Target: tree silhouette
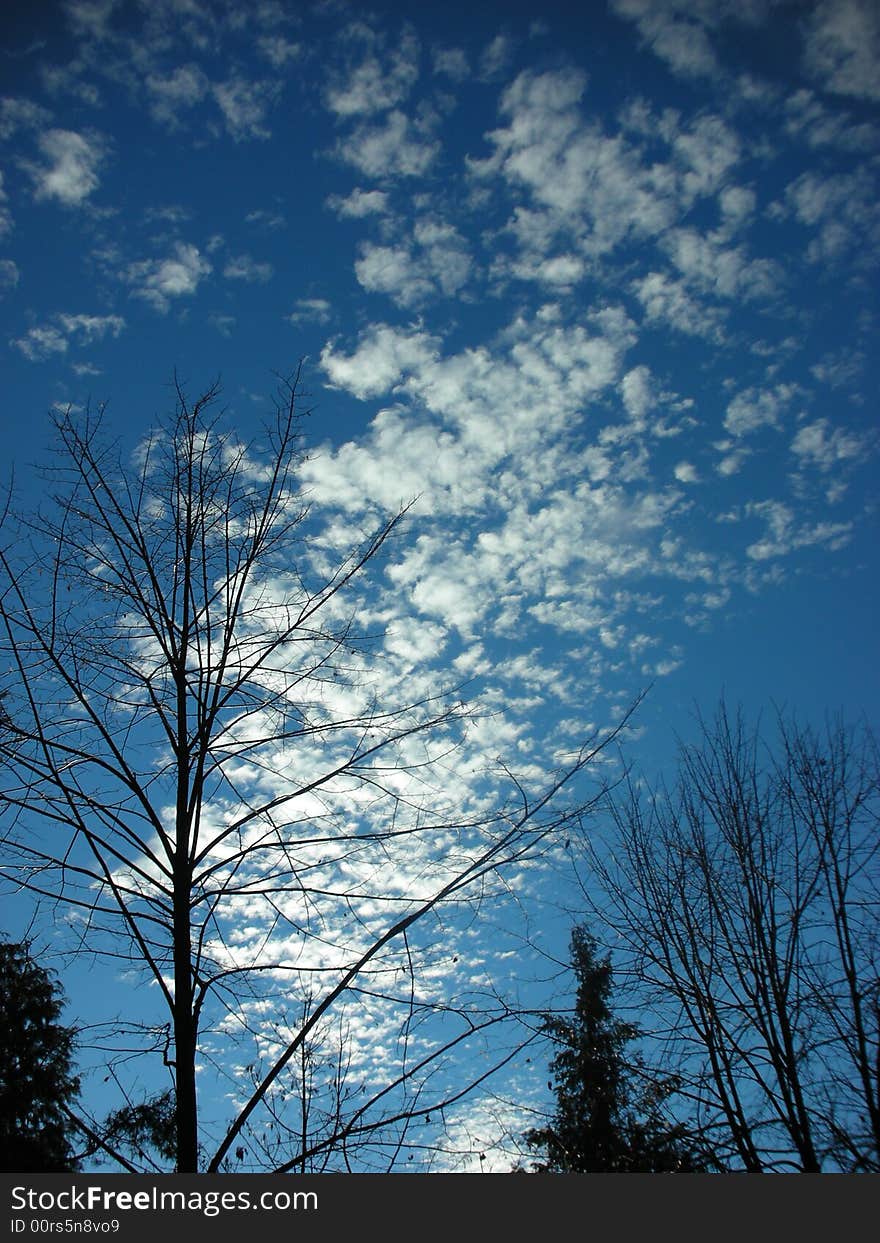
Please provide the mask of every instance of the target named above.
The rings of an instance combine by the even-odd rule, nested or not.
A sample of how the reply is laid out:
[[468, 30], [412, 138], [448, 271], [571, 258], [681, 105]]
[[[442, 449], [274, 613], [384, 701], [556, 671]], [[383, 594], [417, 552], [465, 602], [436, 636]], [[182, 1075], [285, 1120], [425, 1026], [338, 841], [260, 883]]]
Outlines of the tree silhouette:
[[[467, 972], [442, 995], [432, 983], [444, 961], [448, 925], [503, 890], [503, 875], [565, 834], [599, 795], [562, 797], [624, 723], [583, 742], [557, 771], [522, 777], [469, 742], [479, 709], [464, 704], [460, 688], [406, 669], [383, 675], [381, 609], [366, 607], [360, 580], [390, 546], [407, 513], [405, 504], [338, 555], [314, 521], [298, 480], [305, 459], [298, 375], [279, 388], [272, 415], [255, 443], [244, 444], [216, 411], [217, 385], [192, 402], [177, 383], [174, 412], [127, 459], [103, 439], [100, 417], [63, 412], [54, 418], [58, 456], [40, 514], [8, 515], [0, 557], [0, 630], [8, 720], [0, 744], [7, 825], [0, 864], [10, 883], [67, 912], [82, 944], [148, 979], [161, 1010], [137, 1036], [170, 1081], [177, 1170], [225, 1170], [233, 1159], [261, 1169], [389, 1168], [398, 1159], [412, 1127], [458, 1101], [516, 1052], [507, 1045], [496, 1058], [485, 1043], [499, 1030], [516, 1031], [515, 1013], [490, 983], [478, 987]], [[208, 1097], [197, 1084], [214, 1077], [213, 1100], [232, 1102], [232, 1117], [203, 1117]], [[393, 1034], [381, 1058], [369, 1058], [362, 1047], [380, 1022]], [[99, 1135], [100, 1124], [83, 1118], [87, 1136]], [[472, 1074], [459, 1077], [466, 1047]], [[134, 1050], [118, 1052], [127, 1068]]]
[[0, 944], [0, 1170], [7, 1172], [67, 1172], [76, 1169], [70, 1138], [72, 1128], [69, 1111], [79, 1092], [79, 1083], [72, 1070], [74, 1030], [59, 1023], [64, 1003], [63, 990], [34, 959], [28, 943], [4, 942]]
[[647, 794], [635, 784], [612, 805], [612, 835], [591, 843], [584, 891], [593, 916], [608, 926], [621, 961], [630, 1002], [654, 1017], [671, 1070], [679, 1077], [693, 1120], [724, 1165], [752, 1172], [879, 1171], [880, 1167], [880, 880], [880, 765], [876, 743], [867, 727], [850, 728], [837, 719], [818, 732], [780, 714], [771, 739], [721, 705], [712, 721], [702, 721], [699, 742], [681, 748], [676, 784]]
[[637, 1057], [628, 1054], [628, 1048], [639, 1034], [635, 1026], [615, 1018], [610, 1007], [613, 974], [609, 959], [599, 959], [597, 942], [582, 925], [571, 933], [571, 961], [577, 984], [574, 1012], [570, 1019], [549, 1015], [543, 1027], [557, 1049], [550, 1066], [557, 1103], [550, 1123], [529, 1131], [525, 1137], [529, 1146], [543, 1154], [533, 1167], [536, 1172], [575, 1173], [604, 1172], [692, 1172], [704, 1167], [679, 1126], [669, 1121], [662, 1106], [676, 1085], [650, 1075]]

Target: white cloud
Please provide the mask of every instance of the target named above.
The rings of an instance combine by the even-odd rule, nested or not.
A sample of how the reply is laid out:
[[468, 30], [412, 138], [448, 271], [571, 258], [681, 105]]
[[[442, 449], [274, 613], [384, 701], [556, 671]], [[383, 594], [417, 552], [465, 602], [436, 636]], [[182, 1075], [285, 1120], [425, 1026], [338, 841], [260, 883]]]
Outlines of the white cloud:
[[97, 171], [104, 158], [104, 142], [94, 134], [85, 135], [64, 129], [52, 129], [39, 135], [38, 144], [45, 161], [42, 165], [29, 161], [21, 161], [34, 183], [34, 194], [37, 199], [55, 199], [67, 206], [78, 206], [99, 186]]
[[3, 173], [0, 169], [0, 238], [4, 237], [7, 233], [11, 232], [13, 226], [13, 222], [11, 214], [6, 206], [8, 197], [3, 187]]
[[626, 373], [621, 383], [622, 398], [627, 412], [635, 424], [642, 425], [648, 413], [655, 404], [651, 373], [648, 367], [641, 365]]
[[101, 94], [95, 83], [87, 80], [83, 75], [84, 66], [82, 60], [77, 59], [65, 65], [55, 65], [44, 63], [39, 66], [40, 79], [50, 95], [68, 94], [92, 107], [98, 107], [102, 104]]
[[405, 372], [422, 366], [436, 357], [437, 341], [428, 334], [417, 330], [401, 330], [385, 325], [378, 325], [371, 328], [362, 338], [354, 354], [347, 356], [336, 353], [331, 343], [325, 346], [321, 354], [321, 363], [332, 386], [344, 388], [362, 399], [392, 390]]
[[257, 261], [247, 254], [229, 258], [224, 268], [223, 274], [227, 279], [238, 280], [250, 283], [265, 283], [269, 281], [274, 273], [271, 263]]
[[125, 279], [133, 286], [132, 295], [145, 300], [156, 310], [164, 315], [168, 310], [172, 299], [194, 295], [202, 279], [212, 271], [212, 265], [202, 257], [197, 247], [191, 244], [176, 242], [171, 254], [165, 258], [142, 261], [131, 265], [127, 271]]
[[749, 222], [753, 216], [756, 205], [756, 196], [754, 191], [750, 188], [738, 185], [729, 185], [722, 190], [719, 196], [719, 204], [722, 216], [722, 227], [725, 234], [733, 233], [741, 228]]
[[420, 269], [407, 246], [382, 246], [367, 242], [361, 245], [361, 254], [355, 265], [355, 273], [362, 287], [371, 292], [383, 292], [389, 294], [401, 307], [414, 306], [425, 301], [434, 288], [428, 274]]
[[762, 427], [779, 428], [784, 413], [796, 391], [792, 385], [778, 385], [772, 389], [749, 388], [738, 394], [728, 405], [724, 420], [724, 428], [736, 437], [742, 437]]
[[384, 192], [377, 190], [366, 191], [356, 187], [346, 196], [333, 195], [327, 199], [328, 206], [342, 218], [360, 219], [371, 215], [384, 213], [387, 209], [388, 195]]
[[300, 59], [303, 55], [302, 44], [291, 42], [279, 34], [260, 36], [256, 41], [256, 46], [259, 52], [277, 69], [282, 69], [292, 62]]
[[805, 46], [805, 63], [808, 70], [819, 79], [826, 90], [854, 97], [876, 101], [880, 99], [880, 76], [877, 71], [880, 60], [880, 12], [874, 0], [822, 0], [810, 15]]
[[663, 244], [675, 266], [692, 286], [715, 297], [741, 301], [768, 297], [776, 291], [782, 279], [779, 265], [770, 260], [749, 258], [744, 246], [732, 247], [725, 244], [719, 235], [701, 234], [692, 228], [682, 228], [671, 231], [664, 239]]
[[8, 259], [4, 259], [0, 261], [0, 296], [1, 296], [18, 285], [20, 278], [20, 272], [18, 266], [13, 260]]
[[762, 561], [785, 556], [798, 549], [819, 545], [833, 551], [838, 550], [850, 541], [852, 533], [852, 522], [839, 523], [821, 522], [813, 525], [797, 523], [794, 511], [784, 503], [775, 501], [751, 502], [747, 507], [747, 513], [762, 518], [766, 524], [766, 532], [763, 538], [746, 547], [746, 555], [753, 560]]
[[[436, 344], [413, 330], [404, 337], [390, 328], [372, 329], [349, 359], [326, 349], [323, 361], [331, 378], [359, 396], [394, 390], [407, 405], [380, 411], [363, 440], [317, 453], [306, 467], [306, 482], [312, 495], [354, 513], [369, 505], [389, 509], [408, 497], [419, 496], [417, 512], [442, 525], [435, 536], [429, 527], [388, 569], [400, 596], [423, 614], [458, 629], [463, 636], [521, 631], [523, 610], [545, 625], [598, 637], [599, 627], [625, 641], [620, 627], [625, 603], [602, 600], [607, 581], [647, 571], [653, 562], [650, 548], [681, 501], [680, 490], [638, 489], [631, 496], [610, 477], [614, 462], [589, 442], [576, 452], [567, 438], [571, 421], [619, 382], [623, 354], [633, 341], [628, 320], [610, 307], [595, 314], [592, 334], [582, 325], [564, 327], [549, 317], [515, 321], [504, 335], [504, 346], [493, 352], [482, 348], [441, 357]], [[457, 537], [455, 523], [464, 515], [480, 514], [479, 536]]]
[[34, 326], [22, 337], [14, 340], [10, 343], [31, 361], [40, 361], [58, 353], [63, 354], [68, 351], [71, 341], [80, 346], [87, 346], [108, 336], [118, 337], [125, 326], [125, 320], [117, 315], [98, 316], [86, 314], [58, 313], [50, 324]]
[[196, 64], [180, 65], [166, 77], [154, 73], [146, 76], [145, 84], [150, 97], [150, 110], [155, 119], [174, 128], [180, 123], [180, 114], [185, 110], [192, 108], [204, 99], [209, 89], [208, 78]]
[[688, 202], [717, 193], [724, 185], [733, 168], [739, 163], [742, 153], [740, 140], [737, 135], [723, 119], [716, 115], [706, 114], [697, 117], [689, 127], [679, 129], [672, 135], [672, 150], [681, 169], [684, 201]]
[[[389, 109], [401, 103], [407, 98], [418, 77], [420, 50], [419, 41], [411, 30], [405, 30], [383, 63], [376, 51], [370, 51], [360, 62], [332, 80], [325, 93], [326, 106], [340, 118], [371, 114]], [[371, 43], [375, 43], [376, 35], [365, 27], [359, 26], [356, 31]]]
[[876, 124], [866, 121], [853, 123], [849, 115], [838, 108], [831, 110], [818, 100], [811, 90], [803, 89], [788, 97], [785, 105], [786, 121], [785, 126], [787, 134], [803, 139], [813, 148], [833, 148], [842, 151], [870, 154], [880, 146], [880, 129]]
[[647, 319], [652, 322], [664, 323], [675, 330], [689, 335], [706, 337], [715, 340], [720, 340], [722, 319], [718, 309], [706, 305], [694, 297], [683, 280], [677, 280], [664, 273], [655, 271], [633, 281], [633, 291], [643, 306]]
[[31, 361], [37, 361], [45, 359], [54, 353], [63, 353], [67, 351], [69, 344], [66, 335], [57, 327], [45, 326], [31, 328], [24, 337], [12, 340], [11, 344]]
[[222, 336], [229, 338], [237, 325], [237, 320], [235, 316], [221, 313], [214, 313], [208, 317], [210, 322]]
[[394, 245], [378, 245], [368, 242], [362, 244], [360, 256], [354, 267], [359, 282], [367, 291], [387, 293], [398, 305], [405, 307], [418, 306], [437, 293], [449, 296], [456, 294], [466, 282], [470, 273], [471, 261], [463, 238], [454, 227], [438, 219], [428, 217], [418, 219], [414, 225], [412, 237]]
[[43, 107], [28, 99], [20, 97], [3, 97], [0, 101], [0, 139], [7, 140], [14, 136], [19, 130], [45, 129], [51, 121], [51, 113]]
[[375, 125], [364, 124], [357, 127], [348, 138], [339, 142], [336, 148], [338, 156], [367, 176], [379, 179], [392, 176], [414, 177], [425, 173], [439, 153], [439, 144], [434, 140], [421, 134], [417, 125], [404, 113], [396, 109], [389, 113], [383, 123]]
[[689, 77], [719, 76], [722, 68], [710, 37], [722, 23], [736, 20], [753, 26], [763, 20], [772, 9], [773, 0], [611, 0], [611, 9], [618, 17], [635, 22], [644, 43], [676, 73]]
[[[521, 249], [519, 276], [529, 269], [547, 279], [541, 263], [558, 255], [560, 239], [568, 241], [562, 253], [578, 252], [592, 260], [608, 255], [625, 242], [659, 238], [697, 199], [718, 194], [740, 157], [740, 142], [727, 124], [715, 115], [702, 115], [686, 127], [675, 118], [631, 115], [631, 127], [655, 144], [659, 135], [670, 151], [667, 163], [646, 155], [641, 146], [629, 141], [623, 131], [608, 135], [581, 115], [580, 103], [586, 88], [586, 76], [576, 69], [563, 69], [540, 74], [525, 70], [503, 93], [499, 107], [508, 124], [486, 135], [493, 151], [487, 158], [469, 160], [469, 169], [478, 187], [500, 176], [513, 194], [529, 194], [529, 206], [517, 202], [506, 227]], [[573, 267], [566, 274], [566, 281], [580, 277]]]
[[118, 8], [119, 0], [67, 0], [65, 7], [65, 14], [69, 23], [76, 33], [98, 40], [106, 38], [109, 32], [108, 28], [113, 15]]
[[745, 463], [752, 454], [752, 450], [744, 444], [737, 444], [731, 441], [724, 441], [715, 443], [715, 447], [722, 455], [716, 466], [717, 473], [723, 477], [729, 477], [739, 472]]
[[269, 139], [270, 132], [264, 123], [267, 113], [276, 101], [280, 89], [277, 83], [247, 80], [239, 75], [235, 75], [224, 82], [212, 86], [212, 93], [223, 115], [227, 130], [235, 142], [251, 139]]
[[479, 60], [479, 76], [485, 80], [493, 79], [501, 74], [507, 67], [511, 59], [513, 51], [513, 44], [509, 37], [499, 32], [481, 52]]
[[699, 476], [697, 471], [693, 464], [687, 461], [682, 461], [677, 464], [674, 469], [674, 476], [679, 483], [688, 484], [694, 484], [699, 482]]
[[865, 355], [859, 350], [845, 348], [839, 351], [826, 354], [816, 363], [811, 366], [810, 371], [815, 378], [833, 388], [847, 387], [853, 385], [863, 373], [865, 365]]
[[462, 82], [470, 76], [470, 67], [466, 53], [460, 48], [439, 48], [434, 50], [433, 57], [433, 69], [435, 74], [446, 76], [454, 82]]
[[310, 299], [298, 299], [295, 308], [288, 317], [289, 321], [294, 324], [306, 322], [314, 322], [322, 325], [330, 321], [331, 315], [331, 303], [325, 299], [314, 298]]
[[257, 209], [245, 215], [245, 223], [259, 228], [268, 232], [274, 231], [283, 227], [286, 219], [279, 213], [262, 209]]
[[687, 6], [679, 0], [612, 0], [611, 8], [618, 16], [635, 22], [644, 42], [648, 46], [676, 72], [689, 76], [714, 75], [718, 69], [718, 62], [706, 30], [701, 21], [704, 5], [698, 4]]
[[98, 316], [83, 314], [72, 315], [68, 314], [59, 314], [58, 320], [65, 332], [69, 335], [76, 336], [82, 344], [89, 344], [104, 337], [109, 333], [112, 337], [118, 337], [125, 325], [124, 319], [117, 315]]
[[860, 260], [869, 263], [876, 262], [880, 251], [880, 206], [878, 202], [875, 182], [868, 169], [864, 167], [855, 172], [830, 175], [807, 171], [789, 185], [786, 191], [786, 204], [800, 223], [816, 231], [807, 248], [807, 257], [814, 262], [834, 263], [847, 252], [858, 251]]
[[800, 428], [791, 443], [791, 450], [803, 465], [810, 465], [826, 473], [837, 466], [862, 456], [867, 447], [865, 438], [841, 428], [831, 429], [828, 419], [821, 418]]

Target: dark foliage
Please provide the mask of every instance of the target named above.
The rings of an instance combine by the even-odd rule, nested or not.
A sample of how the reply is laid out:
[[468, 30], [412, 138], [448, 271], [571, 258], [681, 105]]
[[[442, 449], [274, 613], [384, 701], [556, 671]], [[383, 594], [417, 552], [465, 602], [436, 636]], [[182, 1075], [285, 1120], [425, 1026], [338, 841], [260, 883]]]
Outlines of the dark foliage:
[[174, 1092], [169, 1089], [140, 1103], [128, 1105], [110, 1114], [106, 1120], [102, 1137], [103, 1141], [112, 1148], [130, 1150], [135, 1156], [148, 1159], [151, 1151], [168, 1162], [174, 1161], [176, 1154], [176, 1106]]
[[706, 1168], [688, 1144], [682, 1129], [669, 1123], [661, 1107], [676, 1085], [650, 1076], [637, 1058], [627, 1056], [628, 1047], [639, 1035], [634, 1025], [615, 1019], [611, 1011], [612, 969], [609, 960], [597, 957], [597, 943], [583, 927], [576, 927], [571, 937], [571, 957], [578, 988], [572, 1019], [547, 1016], [544, 1028], [558, 1049], [550, 1065], [557, 1106], [549, 1125], [528, 1131], [525, 1138], [530, 1148], [543, 1154], [533, 1165], [535, 1172], [577, 1173], [590, 1172], [694, 1172]]
[[76, 1097], [80, 1086], [72, 1071], [74, 1030], [59, 1023], [64, 1001], [63, 990], [32, 957], [28, 943], [0, 943], [0, 1170], [7, 1172], [69, 1172], [76, 1168], [70, 1142], [71, 1124], [67, 1110]]

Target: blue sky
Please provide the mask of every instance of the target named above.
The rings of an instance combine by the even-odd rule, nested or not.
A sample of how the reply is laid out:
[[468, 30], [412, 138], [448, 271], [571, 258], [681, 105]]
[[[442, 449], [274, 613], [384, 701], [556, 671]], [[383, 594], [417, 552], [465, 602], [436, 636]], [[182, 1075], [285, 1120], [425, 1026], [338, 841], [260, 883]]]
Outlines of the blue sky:
[[[694, 703], [709, 712], [722, 692], [754, 712], [775, 700], [817, 720], [826, 709], [875, 715], [877, 700], [877, 309], [880, 14], [872, 0], [616, 0], [584, 4], [232, 4], [194, 0], [75, 0], [4, 7], [0, 56], [0, 275], [5, 456], [24, 498], [33, 485], [28, 466], [51, 444], [48, 409], [108, 402], [108, 424], [133, 447], [168, 404], [175, 367], [194, 394], [221, 374], [229, 416], [244, 436], [258, 421], [279, 373], [305, 358], [313, 458], [304, 470], [325, 546], [346, 544], [384, 514], [417, 496], [406, 532], [376, 575], [372, 614], [387, 627], [388, 675], [420, 686], [454, 671], [497, 709], [479, 753], [514, 755], [540, 766], [651, 686], [626, 754], [649, 773], [670, 762], [675, 732], [690, 735]], [[564, 919], [553, 919], [556, 953], [565, 954]]]

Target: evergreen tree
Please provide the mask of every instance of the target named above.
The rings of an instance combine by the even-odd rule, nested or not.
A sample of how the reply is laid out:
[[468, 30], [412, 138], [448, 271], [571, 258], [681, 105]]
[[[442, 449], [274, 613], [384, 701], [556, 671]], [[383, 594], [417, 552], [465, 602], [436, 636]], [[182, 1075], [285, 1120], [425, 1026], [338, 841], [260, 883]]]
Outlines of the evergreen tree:
[[671, 1082], [649, 1077], [637, 1059], [626, 1059], [626, 1047], [639, 1035], [635, 1026], [614, 1018], [610, 1008], [612, 969], [608, 959], [599, 960], [595, 939], [582, 927], [575, 927], [571, 940], [572, 965], [578, 985], [572, 1019], [546, 1015], [544, 1029], [558, 1048], [550, 1066], [557, 1104], [549, 1125], [525, 1133], [529, 1147], [543, 1154], [533, 1165], [534, 1172], [692, 1172], [706, 1168], [686, 1140], [682, 1128], [668, 1124], [661, 1106], [675, 1088]]
[[65, 998], [62, 989], [31, 956], [28, 943], [0, 943], [0, 1172], [68, 1172], [77, 1168], [69, 1141], [70, 1124], [64, 1107], [72, 1103], [79, 1090], [79, 1082], [72, 1072], [74, 1030], [59, 1023]]

